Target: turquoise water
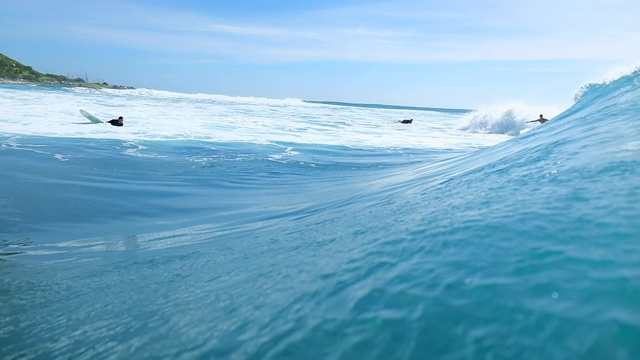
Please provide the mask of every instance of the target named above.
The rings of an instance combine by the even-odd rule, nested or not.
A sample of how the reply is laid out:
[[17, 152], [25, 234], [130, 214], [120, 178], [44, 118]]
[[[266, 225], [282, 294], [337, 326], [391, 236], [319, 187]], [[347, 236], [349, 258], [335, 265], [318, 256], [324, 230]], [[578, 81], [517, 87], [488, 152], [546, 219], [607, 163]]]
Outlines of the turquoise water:
[[[108, 92], [3, 85], [0, 118], [0, 204], [0, 354], [1, 358], [358, 359], [635, 359], [640, 358], [640, 127], [636, 124], [640, 106], [639, 75], [636, 71], [615, 81], [588, 86], [574, 105], [545, 124], [525, 129], [524, 118], [498, 117], [480, 133], [461, 130], [472, 115], [467, 111], [306, 103], [301, 101], [214, 97], [148, 91]], [[83, 120], [76, 111], [93, 104], [101, 114], [127, 111], [124, 128], [76, 125]], [[400, 118], [415, 118], [410, 126], [392, 123]], [[49, 116], [59, 120], [53, 125], [42, 125]], [[170, 116], [180, 110], [180, 123]], [[154, 114], [144, 120], [137, 112]]]

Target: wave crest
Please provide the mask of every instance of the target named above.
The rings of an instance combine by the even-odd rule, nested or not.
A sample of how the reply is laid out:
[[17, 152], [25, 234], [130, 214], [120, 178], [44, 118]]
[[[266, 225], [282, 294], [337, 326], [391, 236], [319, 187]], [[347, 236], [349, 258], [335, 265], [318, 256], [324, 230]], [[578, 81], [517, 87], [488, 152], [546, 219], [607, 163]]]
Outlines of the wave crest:
[[584, 99], [592, 99], [612, 92], [612, 87], [622, 87], [626, 85], [637, 85], [640, 81], [640, 64], [636, 64], [631, 70], [619, 70], [613, 71], [605, 77], [605, 79], [599, 82], [591, 82], [586, 84], [581, 87], [574, 96], [574, 102], [578, 102]]
[[518, 103], [510, 103], [481, 108], [464, 115], [460, 120], [457, 127], [460, 130], [474, 133], [495, 134], [500, 134], [516, 136], [537, 125], [537, 123], [527, 124], [527, 121], [537, 119], [541, 113], [547, 118], [550, 119], [560, 113], [561, 109], [554, 107], [547, 106], [541, 107], [534, 107]]
[[526, 121], [536, 118], [535, 111], [524, 105], [516, 104], [511, 104], [507, 105], [498, 105], [486, 108], [482, 108], [463, 116], [458, 125], [459, 130], [476, 133], [497, 134], [504, 134], [513, 136], [518, 135], [527, 127]]

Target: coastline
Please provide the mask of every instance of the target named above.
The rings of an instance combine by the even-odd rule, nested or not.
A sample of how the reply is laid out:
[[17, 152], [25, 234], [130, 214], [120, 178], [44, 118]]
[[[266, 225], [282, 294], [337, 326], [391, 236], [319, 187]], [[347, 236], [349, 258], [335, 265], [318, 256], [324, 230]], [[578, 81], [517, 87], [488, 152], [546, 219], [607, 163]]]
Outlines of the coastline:
[[99, 88], [102, 89], [135, 89], [135, 87], [122, 85], [117, 85], [94, 83], [87, 83], [65, 82], [36, 82], [24, 80], [16, 80], [10, 79], [0, 78], [0, 84], [9, 84], [32, 85], [49, 86], [72, 87]]

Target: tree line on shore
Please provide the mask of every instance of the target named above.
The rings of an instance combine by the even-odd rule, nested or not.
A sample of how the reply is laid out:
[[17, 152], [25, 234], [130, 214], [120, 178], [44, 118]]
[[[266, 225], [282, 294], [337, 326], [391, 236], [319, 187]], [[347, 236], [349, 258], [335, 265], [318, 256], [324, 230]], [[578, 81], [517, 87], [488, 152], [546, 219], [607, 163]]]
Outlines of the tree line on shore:
[[0, 53], [0, 80], [22, 82], [37, 84], [48, 85], [77, 86], [111, 88], [128, 89], [133, 89], [129, 86], [111, 85], [106, 82], [88, 82], [86, 78], [76, 77], [78, 78], [72, 78], [62, 75], [43, 73], [36, 71], [30, 66], [25, 65]]

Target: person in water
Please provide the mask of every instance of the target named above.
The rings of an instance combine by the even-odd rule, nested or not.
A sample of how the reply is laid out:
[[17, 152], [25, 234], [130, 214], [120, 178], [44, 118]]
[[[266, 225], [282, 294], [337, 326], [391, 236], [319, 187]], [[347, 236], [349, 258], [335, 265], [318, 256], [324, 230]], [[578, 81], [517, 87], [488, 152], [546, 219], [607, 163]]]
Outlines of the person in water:
[[413, 121], [413, 119], [406, 119], [397, 121], [396, 122], [404, 124], [411, 124]]
[[112, 119], [107, 122], [114, 126], [123, 126], [123, 120], [124, 120], [122, 116], [119, 116], [118, 119]]
[[526, 123], [539, 122], [542, 124], [548, 121], [548, 119], [544, 118], [543, 114], [540, 114], [540, 115], [539, 119], [535, 119], [530, 121], [526, 121], [528, 122]]

